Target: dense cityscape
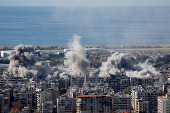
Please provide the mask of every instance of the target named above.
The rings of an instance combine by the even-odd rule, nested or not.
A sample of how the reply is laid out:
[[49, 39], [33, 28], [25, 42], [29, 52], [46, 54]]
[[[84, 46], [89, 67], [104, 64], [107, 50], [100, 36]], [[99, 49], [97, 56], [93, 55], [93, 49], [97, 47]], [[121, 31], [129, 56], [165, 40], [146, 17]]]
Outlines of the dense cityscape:
[[[160, 51], [147, 51], [143, 50], [137, 51], [115, 50], [106, 46], [91, 47], [87, 46], [80, 46], [80, 36], [74, 36], [74, 41], [69, 45], [59, 49], [49, 48], [47, 50], [33, 47], [35, 46], [21, 45], [11, 48], [7, 48], [1, 51], [0, 85], [0, 109], [1, 113], [75, 113], [170, 113], [170, 73], [169, 75], [170, 67], [170, 56], [169, 51], [164, 52]], [[148, 47], [159, 48], [161, 47], [151, 45], [143, 46], [142, 47]], [[121, 48], [125, 48], [125, 46], [120, 46]]]

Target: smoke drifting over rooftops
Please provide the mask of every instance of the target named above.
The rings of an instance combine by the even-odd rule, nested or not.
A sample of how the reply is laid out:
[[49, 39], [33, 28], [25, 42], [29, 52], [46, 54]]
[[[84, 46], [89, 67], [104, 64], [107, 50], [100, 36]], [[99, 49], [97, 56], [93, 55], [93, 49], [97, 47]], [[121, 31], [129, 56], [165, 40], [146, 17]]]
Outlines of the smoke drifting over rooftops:
[[99, 76], [108, 76], [109, 72], [111, 74], [121, 74], [123, 73], [130, 77], [138, 77], [136, 78], [150, 77], [154, 76], [155, 77], [160, 77], [161, 74], [158, 72], [156, 70], [147, 60], [145, 63], [139, 63], [138, 65], [134, 65], [132, 61], [128, 58], [126, 57], [124, 53], [115, 53], [110, 56], [112, 57], [108, 57], [107, 61], [102, 63], [102, 67], [101, 65]]
[[8, 70], [10, 75], [12, 75], [15, 77], [31, 77], [36, 75], [39, 78], [43, 78], [47, 77], [49, 78], [54, 77], [67, 79], [68, 75], [75, 76], [83, 76], [88, 74], [91, 76], [96, 76], [105, 77], [109, 75], [109, 73], [112, 74], [125, 74], [130, 77], [135, 77], [139, 78], [148, 77], [160, 77], [161, 74], [147, 61], [144, 63], [139, 63], [138, 65], [134, 65], [132, 61], [128, 58], [126, 57], [124, 53], [117, 53], [117, 52], [108, 57], [107, 61], [102, 63], [102, 66], [98, 69], [90, 69], [89, 73], [90, 63], [86, 58], [86, 49], [80, 45], [80, 41], [81, 37], [76, 35], [73, 36], [73, 41], [69, 43], [69, 46], [71, 51], [68, 51], [64, 56], [68, 59], [64, 61], [64, 66], [58, 66], [52, 70], [49, 66], [45, 65], [44, 67], [39, 68], [35, 68], [35, 65], [36, 61], [34, 53], [34, 49], [32, 46], [24, 45], [19, 45], [15, 47], [15, 50], [10, 53], [10, 64]]

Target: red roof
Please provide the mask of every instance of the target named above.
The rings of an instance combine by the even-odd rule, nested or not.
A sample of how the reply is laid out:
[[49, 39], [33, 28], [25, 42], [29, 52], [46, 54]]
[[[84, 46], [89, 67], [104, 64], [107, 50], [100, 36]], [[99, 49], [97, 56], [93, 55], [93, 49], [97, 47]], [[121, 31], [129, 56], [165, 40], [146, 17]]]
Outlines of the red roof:
[[18, 108], [10, 108], [13, 109], [20, 109]]
[[80, 95], [78, 96], [76, 97], [98, 97], [107, 96], [105, 95]]
[[8, 86], [11, 87], [15, 87], [13, 86]]

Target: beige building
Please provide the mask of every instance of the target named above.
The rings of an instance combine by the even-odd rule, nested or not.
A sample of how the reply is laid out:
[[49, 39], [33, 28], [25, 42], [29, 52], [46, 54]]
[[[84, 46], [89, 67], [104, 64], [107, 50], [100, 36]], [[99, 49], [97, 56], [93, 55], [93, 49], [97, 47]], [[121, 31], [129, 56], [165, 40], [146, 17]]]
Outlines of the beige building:
[[135, 113], [149, 113], [149, 101], [145, 101], [141, 99], [134, 99], [136, 100], [135, 103], [135, 111], [134, 109]]
[[111, 113], [112, 111], [112, 97], [109, 95], [79, 95], [81, 96], [77, 96], [76, 105], [76, 113], [100, 113], [98, 112], [103, 113]]
[[157, 110], [158, 108], [158, 113], [170, 113], [170, 94], [166, 94], [166, 96], [158, 96], [158, 103]]

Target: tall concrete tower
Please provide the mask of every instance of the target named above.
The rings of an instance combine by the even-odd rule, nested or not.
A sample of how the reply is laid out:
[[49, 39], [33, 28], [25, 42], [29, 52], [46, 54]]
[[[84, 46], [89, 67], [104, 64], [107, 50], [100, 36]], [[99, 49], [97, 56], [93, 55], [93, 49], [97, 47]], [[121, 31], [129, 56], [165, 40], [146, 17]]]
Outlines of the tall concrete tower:
[[88, 87], [89, 81], [89, 75], [88, 74], [83, 77], [85, 77], [84, 80], [84, 87]]

